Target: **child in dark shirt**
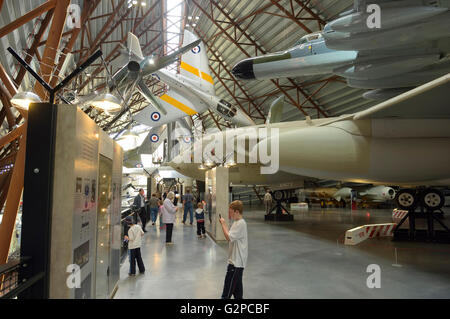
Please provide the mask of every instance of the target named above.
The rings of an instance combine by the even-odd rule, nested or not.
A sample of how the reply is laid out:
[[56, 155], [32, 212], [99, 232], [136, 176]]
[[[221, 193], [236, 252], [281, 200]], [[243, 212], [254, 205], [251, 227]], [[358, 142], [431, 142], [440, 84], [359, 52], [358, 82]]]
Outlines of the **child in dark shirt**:
[[201, 202], [197, 204], [197, 208], [198, 207], [195, 211], [195, 217], [197, 221], [197, 234], [199, 239], [202, 238], [206, 238], [205, 231], [205, 226], [204, 220], [205, 218], [203, 209], [203, 205]]

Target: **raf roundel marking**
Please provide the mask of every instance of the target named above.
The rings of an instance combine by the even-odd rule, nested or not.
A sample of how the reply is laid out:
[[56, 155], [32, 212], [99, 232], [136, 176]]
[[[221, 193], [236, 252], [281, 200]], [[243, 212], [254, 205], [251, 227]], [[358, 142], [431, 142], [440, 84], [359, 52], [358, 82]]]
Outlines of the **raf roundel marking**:
[[153, 134], [150, 136], [150, 140], [155, 143], [159, 141], [159, 136], [157, 134]]
[[160, 113], [158, 112], [153, 112], [151, 115], [151, 119], [156, 122], [157, 121], [159, 121], [161, 117]]
[[200, 46], [198, 46], [194, 47], [191, 51], [192, 53], [197, 54], [201, 52], [201, 50]]
[[183, 139], [184, 142], [187, 143], [191, 143], [191, 137], [189, 136], [185, 136]]

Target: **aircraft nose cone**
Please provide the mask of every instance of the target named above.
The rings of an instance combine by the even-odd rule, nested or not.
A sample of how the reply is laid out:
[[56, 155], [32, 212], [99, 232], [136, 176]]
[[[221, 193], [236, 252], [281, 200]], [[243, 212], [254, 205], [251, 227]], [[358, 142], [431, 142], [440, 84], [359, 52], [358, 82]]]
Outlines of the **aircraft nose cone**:
[[249, 59], [248, 59], [237, 63], [233, 68], [231, 72], [236, 78], [246, 80], [255, 79], [255, 77], [253, 69], [253, 60]]

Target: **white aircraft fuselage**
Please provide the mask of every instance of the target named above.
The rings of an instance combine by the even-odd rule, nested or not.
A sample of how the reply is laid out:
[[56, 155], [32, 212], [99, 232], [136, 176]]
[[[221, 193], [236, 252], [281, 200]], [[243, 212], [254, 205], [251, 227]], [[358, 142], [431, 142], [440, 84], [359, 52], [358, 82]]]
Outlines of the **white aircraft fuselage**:
[[[322, 120], [313, 120], [311, 126], [304, 122], [294, 122], [295, 127], [281, 125], [279, 138], [280, 170], [299, 175], [352, 182], [397, 185], [450, 185], [450, 179], [450, 119], [368, 119], [362, 120], [337, 121], [328, 125], [316, 126], [315, 123], [326, 122]], [[267, 144], [267, 140], [259, 143]]]
[[[385, 119], [339, 120], [327, 118], [308, 121], [298, 121], [255, 126], [255, 128], [279, 128], [279, 171], [313, 178], [337, 180], [347, 182], [411, 186], [421, 185], [428, 186], [450, 185], [450, 119]], [[199, 163], [179, 163], [171, 165], [183, 174], [189, 176], [198, 174]], [[270, 137], [259, 142], [255, 147], [270, 149]], [[246, 128], [236, 128], [235, 132], [237, 136], [245, 134]], [[222, 134], [225, 139], [226, 131], [214, 134]]]

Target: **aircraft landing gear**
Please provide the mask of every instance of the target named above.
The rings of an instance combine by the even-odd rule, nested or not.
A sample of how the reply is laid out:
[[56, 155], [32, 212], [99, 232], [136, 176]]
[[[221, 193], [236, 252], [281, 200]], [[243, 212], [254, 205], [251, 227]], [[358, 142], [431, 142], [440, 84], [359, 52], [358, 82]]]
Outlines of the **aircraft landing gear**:
[[415, 190], [409, 189], [402, 189], [397, 193], [396, 200], [397, 205], [400, 209], [404, 210], [408, 210], [413, 209], [417, 206], [418, 198], [417, 198]]
[[[450, 229], [438, 218], [442, 218], [443, 214], [441, 209], [445, 203], [445, 198], [442, 192], [436, 189], [427, 188], [425, 189], [403, 189], [398, 192], [396, 198], [396, 202], [398, 207], [403, 210], [407, 210], [408, 214], [404, 217], [396, 227], [394, 231], [394, 240], [404, 239], [409, 240], [415, 240], [434, 241], [450, 243]], [[416, 229], [416, 217], [425, 217], [427, 220], [427, 230]], [[409, 229], [399, 229], [400, 227], [409, 217]], [[441, 225], [444, 230], [435, 230], [434, 225], [435, 220]], [[416, 212], [416, 207], [420, 207], [420, 212]]]
[[445, 203], [445, 199], [444, 195], [441, 191], [434, 189], [426, 189], [423, 193], [422, 191], [421, 201], [422, 205], [428, 210], [439, 210], [443, 207]]
[[427, 210], [434, 210], [432, 211], [440, 210], [444, 206], [445, 202], [445, 198], [442, 192], [436, 189], [429, 188], [425, 189], [403, 189], [398, 192], [395, 200], [399, 209], [405, 210], [409, 210], [414, 209], [418, 206]]
[[[265, 221], [293, 221], [294, 219], [292, 214], [282, 205], [282, 201], [283, 201], [285, 197], [285, 193], [281, 191], [274, 191], [273, 196], [274, 200], [275, 198], [276, 204], [271, 210], [268, 214], [265, 215]], [[275, 215], [271, 213], [275, 210], [277, 210], [276, 211]], [[285, 213], [282, 212], [284, 211]]]

